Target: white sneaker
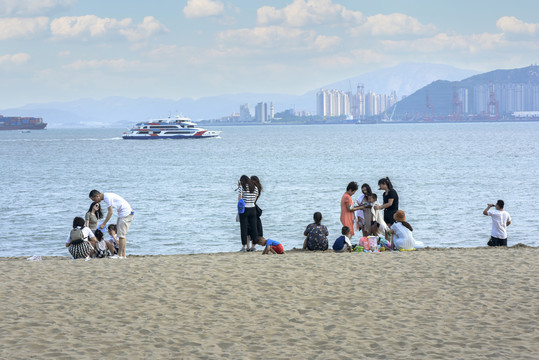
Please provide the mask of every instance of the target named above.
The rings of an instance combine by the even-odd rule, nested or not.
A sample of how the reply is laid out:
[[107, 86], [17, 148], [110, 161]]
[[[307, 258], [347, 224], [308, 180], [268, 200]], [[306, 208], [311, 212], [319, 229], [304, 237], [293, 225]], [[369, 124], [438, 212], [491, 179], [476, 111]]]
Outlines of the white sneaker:
[[111, 256], [110, 259], [118, 259], [119, 257], [119, 256], [115, 254], [116, 255]]
[[89, 257], [88, 255], [85, 259], [85, 261], [90, 261], [91, 259], [90, 255]]
[[241, 252], [246, 252], [247, 251], [246, 247], [242, 247], [240, 251]]

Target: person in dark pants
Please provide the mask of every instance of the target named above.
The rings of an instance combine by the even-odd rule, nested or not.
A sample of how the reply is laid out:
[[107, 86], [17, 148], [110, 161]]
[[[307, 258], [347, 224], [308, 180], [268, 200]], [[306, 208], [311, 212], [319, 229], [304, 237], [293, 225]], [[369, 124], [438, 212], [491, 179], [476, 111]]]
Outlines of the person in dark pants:
[[[498, 200], [496, 205], [492, 204], [487, 204], [487, 206], [483, 213], [486, 216], [491, 216], [492, 220], [492, 228], [491, 235], [490, 239], [487, 244], [489, 246], [507, 246], [507, 228], [511, 223], [511, 218], [508, 212], [504, 210], [504, 200]], [[490, 209], [495, 206], [494, 210]]]
[[[250, 251], [254, 251], [254, 242], [258, 238], [257, 221], [257, 217], [255, 203], [259, 193], [258, 188], [248, 176], [242, 175], [238, 184], [239, 190], [238, 200], [243, 199], [245, 203], [245, 211], [239, 215], [240, 223], [242, 247], [241, 252]], [[252, 239], [253, 245], [251, 248], [250, 243]], [[250, 239], [247, 239], [249, 235]]]
[[379, 190], [384, 190], [383, 199], [383, 204], [377, 208], [384, 209], [384, 220], [389, 228], [395, 221], [393, 217], [399, 208], [399, 198], [397, 193], [388, 177], [378, 180]]
[[[257, 176], [254, 175], [250, 178], [258, 189], [258, 195], [256, 200], [255, 201], [255, 205], [257, 216], [257, 226], [258, 236], [263, 236], [263, 228], [261, 220], [262, 210], [258, 205], [257, 202], [260, 195], [263, 190], [260, 180]], [[254, 248], [254, 244], [253, 246], [250, 248]]]

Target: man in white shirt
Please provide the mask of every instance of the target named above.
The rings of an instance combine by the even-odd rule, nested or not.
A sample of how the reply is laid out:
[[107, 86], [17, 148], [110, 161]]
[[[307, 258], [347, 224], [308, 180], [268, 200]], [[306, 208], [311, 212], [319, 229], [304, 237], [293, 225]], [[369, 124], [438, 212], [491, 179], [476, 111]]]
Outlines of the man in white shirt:
[[[486, 209], [482, 213], [487, 216], [491, 216], [492, 220], [492, 226], [491, 237], [487, 245], [490, 246], [507, 246], [507, 228], [511, 223], [511, 218], [508, 212], [504, 210], [504, 200], [498, 200], [496, 205], [492, 204], [488, 204]], [[490, 209], [495, 206], [495, 209]]]
[[96, 190], [92, 190], [89, 195], [90, 199], [95, 202], [105, 201], [107, 205], [108, 210], [106, 218], [99, 227], [101, 229], [105, 229], [107, 222], [111, 219], [114, 207], [117, 211], [117, 222], [118, 250], [118, 258], [126, 258], [126, 236], [133, 218], [134, 212], [129, 203], [119, 195], [112, 193], [101, 193]]

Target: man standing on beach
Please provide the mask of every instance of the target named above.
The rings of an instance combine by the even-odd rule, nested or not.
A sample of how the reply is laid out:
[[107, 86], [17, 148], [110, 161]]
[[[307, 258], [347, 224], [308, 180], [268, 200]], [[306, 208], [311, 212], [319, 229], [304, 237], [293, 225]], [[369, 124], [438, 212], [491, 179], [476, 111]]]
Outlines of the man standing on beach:
[[[492, 204], [488, 204], [486, 209], [483, 212], [484, 215], [492, 217], [492, 226], [491, 237], [487, 245], [490, 246], [507, 246], [507, 228], [511, 223], [511, 218], [508, 212], [504, 210], [504, 200], [498, 200], [496, 205]], [[491, 210], [492, 207], [495, 207], [495, 210]]]
[[97, 202], [105, 201], [108, 208], [107, 216], [103, 222], [99, 227], [99, 229], [105, 229], [107, 222], [111, 219], [114, 207], [117, 211], [117, 222], [118, 250], [118, 258], [126, 258], [126, 236], [132, 221], [134, 214], [134, 212], [129, 203], [119, 195], [112, 193], [101, 193], [96, 190], [92, 190], [89, 195], [89, 197], [92, 201]]

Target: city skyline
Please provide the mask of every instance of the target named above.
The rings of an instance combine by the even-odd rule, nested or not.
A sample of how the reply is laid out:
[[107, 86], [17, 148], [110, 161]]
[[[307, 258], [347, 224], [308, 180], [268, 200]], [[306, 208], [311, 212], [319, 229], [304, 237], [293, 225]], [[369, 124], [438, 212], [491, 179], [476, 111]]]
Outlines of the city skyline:
[[496, 69], [523, 67], [537, 62], [539, 26], [535, 15], [539, 9], [536, 1], [521, 1], [494, 4], [483, 0], [468, 2], [458, 0], [433, 4], [426, 1], [359, 2], [348, 0], [277, 0], [268, 5], [250, 1], [191, 0], [185, 1], [164, 0], [156, 3], [117, 1], [113, 2], [72, 0], [0, 0], [0, 73], [2, 77], [0, 108], [16, 107], [35, 102], [69, 101], [88, 97], [98, 99], [110, 96], [180, 98], [194, 98], [246, 92], [301, 94], [322, 85], [407, 61], [438, 63], [484, 72]]

